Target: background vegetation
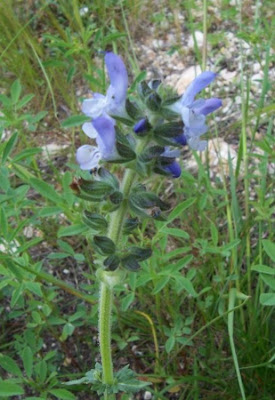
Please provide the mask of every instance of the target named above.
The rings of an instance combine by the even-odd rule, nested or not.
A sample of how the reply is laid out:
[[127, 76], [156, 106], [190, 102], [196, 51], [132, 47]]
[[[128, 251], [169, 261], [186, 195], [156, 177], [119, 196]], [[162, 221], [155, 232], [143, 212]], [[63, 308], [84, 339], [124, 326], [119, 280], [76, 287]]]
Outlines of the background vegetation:
[[[148, 390], [155, 399], [270, 400], [274, 397], [274, 315], [272, 311], [275, 304], [275, 250], [272, 235], [274, 159], [273, 112], [271, 79], [274, 69], [272, 1], [200, 1], [148, 0], [40, 1], [2, 0], [0, 4], [0, 57], [1, 61], [0, 168], [0, 300], [0, 397], [18, 399], [94, 399], [87, 386], [67, 388], [61, 383], [80, 377], [99, 360], [97, 341], [97, 286], [92, 249], [88, 246], [87, 229], [81, 218], [82, 205], [68, 188], [78, 171], [74, 159], [75, 149], [83, 138], [77, 118], [63, 121], [79, 112], [80, 101], [92, 90], [102, 92], [105, 87], [105, 73], [99, 57], [102, 50], [111, 49], [123, 56], [132, 72], [131, 83], [140, 71], [138, 49], [143, 40], [164, 38], [171, 29], [175, 34], [175, 42], [168, 52], [171, 57], [176, 50], [184, 55], [181, 33], [195, 37], [195, 32], [205, 30], [210, 47], [194, 45], [193, 64], [205, 65], [207, 60], [214, 60], [217, 72], [225, 68], [222, 45], [229, 30], [243, 44], [232, 55], [232, 64], [237, 54], [240, 58], [229, 94], [223, 86], [215, 87], [215, 97], [231, 97], [239, 112], [213, 122], [209, 138], [218, 136], [237, 147], [237, 161], [235, 166], [229, 157], [225, 168], [221, 155], [217, 151], [218, 176], [211, 173], [211, 162], [195, 155], [195, 173], [186, 168], [180, 179], [169, 181], [154, 177], [147, 183], [168, 198], [173, 210], [165, 223], [145, 224], [132, 241], [146, 242], [153, 237], [154, 254], [138, 274], [131, 273], [127, 285], [117, 288], [113, 336], [115, 368], [129, 364], [143, 379], [152, 383]], [[263, 73], [256, 90], [252, 86], [253, 66], [256, 62]], [[53, 153], [49, 144], [59, 144], [58, 153]], [[245, 50], [247, 44], [252, 50], [248, 55]], [[136, 398], [151, 398], [141, 393]], [[180, 15], [184, 15], [185, 23], [181, 25]], [[188, 168], [190, 156], [183, 161]]]

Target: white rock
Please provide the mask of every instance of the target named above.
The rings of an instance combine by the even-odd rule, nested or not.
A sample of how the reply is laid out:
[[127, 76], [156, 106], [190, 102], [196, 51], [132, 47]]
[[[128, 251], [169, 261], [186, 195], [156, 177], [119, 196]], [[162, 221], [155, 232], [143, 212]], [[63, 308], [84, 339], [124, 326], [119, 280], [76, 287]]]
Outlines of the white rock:
[[32, 226], [30, 225], [28, 226], [27, 226], [23, 229], [23, 233], [25, 237], [30, 238], [32, 238], [34, 235], [34, 230]]
[[202, 71], [199, 65], [195, 65], [197, 66], [192, 66], [185, 70], [182, 74], [178, 82], [177, 83], [175, 88], [177, 92], [179, 95], [183, 94], [187, 87], [195, 78], [195, 77], [199, 75]]
[[[203, 40], [204, 36], [202, 32], [200, 31], [196, 31], [195, 30], [194, 35], [196, 39], [196, 42], [198, 47], [202, 47], [203, 45]], [[190, 35], [187, 44], [188, 48], [193, 49], [195, 47], [195, 43], [193, 35]]]
[[148, 400], [152, 399], [152, 394], [150, 392], [146, 391], [144, 394], [144, 400]]
[[256, 73], [260, 72], [262, 68], [261, 67], [260, 63], [258, 62], [254, 64], [253, 65], [253, 72]]
[[262, 81], [263, 77], [261, 73], [256, 73], [258, 74], [254, 74], [251, 78], [252, 83], [257, 85], [261, 85], [262, 83]]
[[62, 150], [63, 150], [69, 147], [69, 145], [60, 145], [53, 143], [49, 144], [48, 144], [41, 147], [42, 149], [42, 158], [47, 159], [49, 158], [49, 156], [60, 154]]
[[221, 76], [224, 80], [228, 81], [232, 81], [233, 78], [237, 75], [237, 71], [228, 71], [227, 69], [223, 69], [225, 70], [220, 71], [219, 76]]

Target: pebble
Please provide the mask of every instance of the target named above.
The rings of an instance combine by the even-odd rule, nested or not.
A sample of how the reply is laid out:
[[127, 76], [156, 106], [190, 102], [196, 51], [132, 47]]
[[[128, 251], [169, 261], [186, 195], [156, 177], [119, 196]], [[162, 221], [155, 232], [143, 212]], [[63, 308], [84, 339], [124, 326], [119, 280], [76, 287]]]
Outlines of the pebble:
[[53, 143], [49, 144], [48, 144], [41, 147], [42, 149], [42, 158], [47, 159], [50, 157], [48, 156], [56, 155], [60, 154], [62, 151], [63, 150], [69, 147], [69, 145], [60, 145]]
[[177, 83], [175, 88], [178, 94], [180, 95], [185, 91], [187, 87], [194, 79], [197, 76], [202, 72], [201, 69], [202, 68], [198, 65], [196, 65], [188, 68], [182, 73]]
[[[196, 39], [196, 42], [198, 47], [202, 47], [203, 45], [203, 40], [204, 36], [202, 32], [200, 31], [196, 31], [195, 30], [194, 35]], [[188, 39], [188, 40], [187, 44], [190, 49], [194, 49], [195, 47], [195, 43], [193, 35], [190, 35]]]
[[144, 400], [148, 400], [152, 399], [152, 394], [148, 391], [147, 390], [144, 394], [143, 400], [144, 398]]

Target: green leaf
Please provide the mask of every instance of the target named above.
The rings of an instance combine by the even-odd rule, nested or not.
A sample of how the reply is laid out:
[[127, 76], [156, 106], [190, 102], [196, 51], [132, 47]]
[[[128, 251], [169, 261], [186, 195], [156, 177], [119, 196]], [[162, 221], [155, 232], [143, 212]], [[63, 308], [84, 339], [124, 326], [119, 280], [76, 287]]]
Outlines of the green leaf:
[[72, 236], [82, 234], [87, 231], [87, 226], [84, 224], [75, 224], [65, 227], [61, 227], [58, 231], [58, 238], [64, 237], [67, 236]]
[[179, 277], [177, 277], [177, 283], [180, 288], [186, 290], [191, 296], [196, 297], [197, 297], [197, 293], [194, 288], [192, 283], [188, 278], [181, 276]]
[[172, 236], [181, 238], [185, 239], [189, 239], [189, 234], [183, 230], [182, 229], [174, 228], [170, 228], [166, 227], [161, 230], [162, 233], [167, 234]]
[[169, 276], [165, 276], [161, 278], [157, 283], [152, 293], [154, 295], [161, 291], [166, 285], [169, 282], [170, 278]]
[[110, 255], [115, 253], [116, 249], [116, 247], [113, 241], [109, 238], [105, 236], [101, 236], [95, 235], [93, 239], [96, 250], [102, 255]]
[[269, 286], [271, 289], [275, 291], [275, 278], [271, 277], [270, 276], [265, 274], [262, 274], [260, 275], [262, 280], [263, 280], [265, 284]]
[[2, 354], [0, 354], [0, 365], [3, 369], [12, 374], [18, 376], [22, 377], [22, 373], [16, 362], [10, 357]]
[[165, 345], [165, 349], [167, 353], [170, 353], [172, 350], [175, 344], [175, 338], [176, 337], [172, 336], [166, 341]]
[[56, 191], [56, 189], [47, 183], [36, 178], [31, 178], [30, 181], [31, 186], [40, 194], [47, 199], [48, 199], [57, 204], [62, 202], [62, 198], [58, 194]]
[[24, 285], [27, 289], [36, 295], [40, 297], [44, 296], [43, 295], [41, 288], [41, 284], [37, 282], [33, 282], [30, 281], [26, 282], [25, 281]]
[[262, 241], [264, 249], [268, 256], [275, 262], [275, 243], [267, 239], [266, 239]]
[[15, 132], [9, 139], [6, 144], [3, 153], [2, 157], [2, 161], [4, 164], [8, 157], [16, 143], [18, 136], [18, 132]]
[[104, 232], [107, 229], [108, 225], [108, 224], [105, 218], [99, 214], [95, 213], [92, 213], [86, 210], [85, 210], [83, 214], [83, 222], [91, 228], [95, 230], [100, 232]]
[[18, 385], [7, 380], [5, 381], [1, 381], [0, 384], [0, 397], [13, 396], [18, 395], [22, 395], [24, 394], [24, 390]]
[[16, 110], [17, 110], [24, 106], [30, 102], [34, 96], [34, 94], [29, 94], [25, 96], [18, 102], [17, 101], [16, 108], [15, 106]]
[[59, 399], [66, 400], [75, 400], [75, 396], [72, 393], [65, 389], [53, 389], [48, 392], [50, 393]]
[[167, 220], [166, 223], [167, 224], [171, 222], [182, 214], [183, 214], [183, 210], [184, 211], [188, 208], [194, 203], [196, 199], [195, 198], [191, 198], [181, 203], [179, 203], [169, 215]]
[[11, 97], [13, 104], [16, 104], [18, 102], [22, 89], [22, 87], [20, 82], [17, 78], [17, 80], [15, 80], [11, 86], [10, 93], [11, 93]]
[[275, 293], [264, 293], [260, 295], [260, 302], [262, 305], [269, 306], [275, 306]]
[[81, 125], [86, 122], [90, 122], [91, 120], [91, 118], [84, 115], [76, 115], [68, 118], [61, 123], [61, 126], [64, 128], [69, 128]]
[[253, 272], [254, 271], [270, 275], [275, 275], [275, 268], [270, 267], [265, 265], [256, 265], [251, 268]]
[[21, 355], [22, 361], [23, 361], [24, 369], [28, 378], [30, 378], [32, 374], [33, 364], [33, 354], [31, 349], [28, 345], [27, 347], [25, 347]]
[[135, 295], [134, 293], [131, 293], [127, 295], [122, 299], [121, 304], [121, 308], [123, 312], [127, 311], [127, 310], [132, 302], [134, 301]]
[[70, 337], [73, 333], [75, 328], [73, 324], [71, 323], [66, 323], [63, 328], [61, 337], [61, 341], [65, 341], [68, 337], [69, 335]]

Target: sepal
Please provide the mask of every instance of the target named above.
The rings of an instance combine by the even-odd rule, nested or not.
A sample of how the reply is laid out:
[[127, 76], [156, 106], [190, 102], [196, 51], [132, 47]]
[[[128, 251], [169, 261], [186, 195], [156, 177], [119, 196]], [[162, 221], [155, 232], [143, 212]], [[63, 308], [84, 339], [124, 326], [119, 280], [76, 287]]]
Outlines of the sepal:
[[124, 257], [121, 259], [121, 263], [123, 267], [129, 270], [134, 272], [139, 270], [140, 269], [140, 265], [137, 261], [133, 256], [129, 255], [129, 256]]
[[100, 180], [111, 186], [115, 189], [119, 189], [119, 182], [117, 178], [105, 168], [102, 167], [98, 169], [97, 173], [100, 178]]
[[123, 233], [127, 235], [127, 234], [131, 234], [138, 226], [139, 225], [139, 221], [137, 217], [133, 218], [130, 218], [125, 221], [123, 228]]
[[141, 118], [141, 111], [136, 104], [127, 99], [126, 102], [125, 107], [128, 114], [133, 120], [137, 120]]
[[178, 121], [176, 122], [171, 122], [160, 125], [154, 128], [154, 134], [157, 138], [159, 136], [167, 138], [174, 138], [182, 134], [183, 132], [184, 125], [182, 121]]
[[91, 181], [80, 178], [77, 182], [73, 182], [71, 185], [72, 190], [74, 191], [77, 196], [83, 199], [94, 202], [98, 202], [103, 200], [114, 191], [113, 187], [109, 184], [105, 182], [99, 181]]
[[84, 223], [94, 230], [98, 231], [99, 232], [105, 232], [108, 226], [108, 224], [105, 218], [99, 214], [95, 213], [92, 213], [86, 210], [85, 210], [82, 218]]
[[111, 202], [117, 206], [122, 202], [123, 198], [123, 194], [119, 191], [116, 191], [110, 195], [109, 198]]
[[141, 97], [146, 98], [151, 92], [152, 94], [152, 90], [149, 86], [146, 81], [143, 81], [139, 83], [138, 88], [138, 93], [139, 93]]
[[115, 271], [119, 266], [120, 262], [120, 258], [115, 254], [113, 254], [106, 258], [103, 263], [107, 270], [111, 271]]
[[160, 96], [155, 92], [151, 93], [151, 95], [150, 93], [145, 102], [148, 109], [154, 112], [156, 112], [160, 110], [161, 108], [161, 103], [162, 101]]
[[105, 236], [103, 236], [95, 235], [93, 238], [94, 245], [97, 252], [102, 255], [111, 255], [115, 253], [116, 249], [116, 247], [113, 241], [109, 238]]

